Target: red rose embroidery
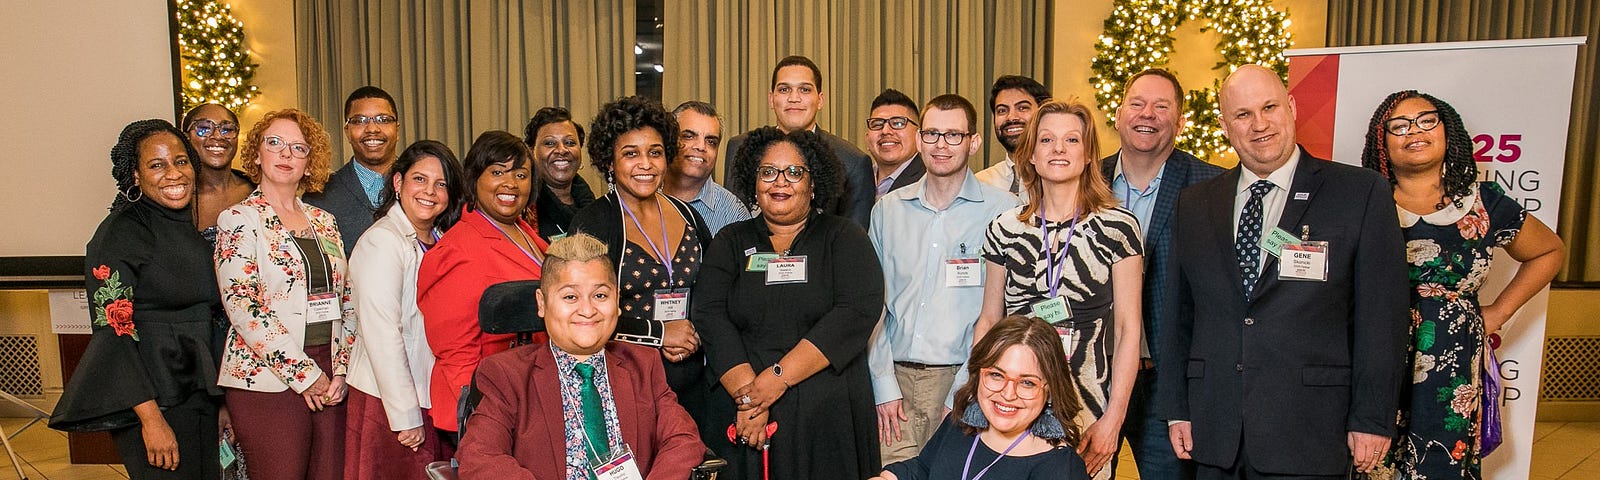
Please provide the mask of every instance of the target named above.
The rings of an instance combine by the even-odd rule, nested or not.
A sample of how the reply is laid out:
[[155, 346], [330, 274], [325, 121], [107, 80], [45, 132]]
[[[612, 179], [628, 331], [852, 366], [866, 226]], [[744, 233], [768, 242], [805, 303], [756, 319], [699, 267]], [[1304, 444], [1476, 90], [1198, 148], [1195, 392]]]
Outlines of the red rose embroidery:
[[134, 335], [134, 324], [132, 320], [133, 304], [127, 299], [118, 299], [105, 306], [107, 324], [113, 328], [117, 335]]
[[1450, 454], [1453, 459], [1458, 460], [1462, 459], [1466, 453], [1466, 449], [1467, 445], [1462, 441], [1458, 440], [1455, 445], [1455, 447]]
[[100, 281], [105, 281], [110, 275], [110, 271], [109, 267], [105, 265], [101, 265], [101, 266], [94, 268], [92, 273], [95, 278]]

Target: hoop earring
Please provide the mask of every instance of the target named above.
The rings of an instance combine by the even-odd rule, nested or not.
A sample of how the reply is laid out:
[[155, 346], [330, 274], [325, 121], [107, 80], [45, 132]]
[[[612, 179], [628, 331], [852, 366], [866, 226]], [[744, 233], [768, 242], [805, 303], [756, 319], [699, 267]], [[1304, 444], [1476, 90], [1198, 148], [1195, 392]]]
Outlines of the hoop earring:
[[131, 188], [139, 193], [137, 197], [130, 196], [126, 190], [121, 190], [119, 193], [121, 197], [125, 200], [130, 203], [136, 202], [143, 198], [142, 190], [135, 185]]

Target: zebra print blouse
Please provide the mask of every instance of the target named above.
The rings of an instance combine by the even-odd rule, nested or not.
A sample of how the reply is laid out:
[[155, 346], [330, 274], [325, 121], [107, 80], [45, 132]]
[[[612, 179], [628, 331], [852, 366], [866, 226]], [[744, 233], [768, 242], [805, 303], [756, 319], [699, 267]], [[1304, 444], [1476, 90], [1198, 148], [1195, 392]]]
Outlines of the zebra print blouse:
[[[1109, 317], [1112, 305], [1111, 266], [1124, 258], [1142, 255], [1143, 248], [1140, 228], [1133, 213], [1122, 208], [1109, 208], [1090, 213], [1080, 220], [1067, 248], [1061, 248], [1072, 222], [1050, 222], [1050, 238], [1058, 263], [1062, 254], [1069, 255], [1059, 272], [1058, 295], [1065, 296], [1075, 322]], [[989, 224], [982, 257], [1005, 267], [1005, 312], [1028, 314], [1034, 303], [1048, 299], [1047, 264], [1037, 217], [1025, 223], [1017, 219], [1023, 207], [1019, 206], [1004, 213]]]

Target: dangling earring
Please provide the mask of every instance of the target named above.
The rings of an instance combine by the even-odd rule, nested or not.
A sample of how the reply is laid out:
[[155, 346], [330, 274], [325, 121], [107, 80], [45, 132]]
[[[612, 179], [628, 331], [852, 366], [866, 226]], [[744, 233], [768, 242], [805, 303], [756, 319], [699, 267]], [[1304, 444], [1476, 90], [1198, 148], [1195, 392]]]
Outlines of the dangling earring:
[[1048, 402], [1043, 410], [1030, 429], [1032, 435], [1044, 439], [1062, 439], [1066, 437], [1064, 427], [1054, 413], [1052, 404]]
[[120, 195], [124, 198], [123, 199], [130, 203], [136, 202], [143, 198], [142, 190], [135, 185], [130, 188], [138, 192], [138, 197], [130, 196], [127, 190], [120, 191]]
[[961, 418], [961, 423], [976, 428], [988, 428], [989, 424], [980, 407], [976, 402], [972, 402], [964, 411]]

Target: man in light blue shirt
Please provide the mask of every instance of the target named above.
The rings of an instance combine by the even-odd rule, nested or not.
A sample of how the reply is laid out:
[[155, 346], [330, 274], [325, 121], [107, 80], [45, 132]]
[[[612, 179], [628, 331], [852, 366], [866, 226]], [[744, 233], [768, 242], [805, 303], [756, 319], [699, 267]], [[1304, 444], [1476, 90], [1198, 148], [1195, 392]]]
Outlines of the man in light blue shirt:
[[884, 195], [873, 208], [869, 232], [885, 274], [886, 313], [870, 347], [869, 364], [878, 412], [882, 460], [886, 464], [915, 456], [944, 419], [945, 400], [973, 342], [973, 327], [983, 302], [983, 263], [978, 258], [989, 222], [1018, 204], [1017, 198], [1004, 190], [979, 182], [968, 166], [967, 159], [978, 151], [982, 140], [977, 130], [977, 112], [968, 100], [949, 93], [932, 99], [923, 110], [917, 143], [926, 173], [919, 181]]
[[666, 193], [689, 204], [705, 221], [714, 235], [726, 225], [752, 217], [752, 212], [728, 190], [711, 180], [717, 162], [722, 136], [720, 119], [712, 105], [698, 101], [686, 101], [672, 111], [679, 126], [679, 157], [669, 164], [663, 188]]

